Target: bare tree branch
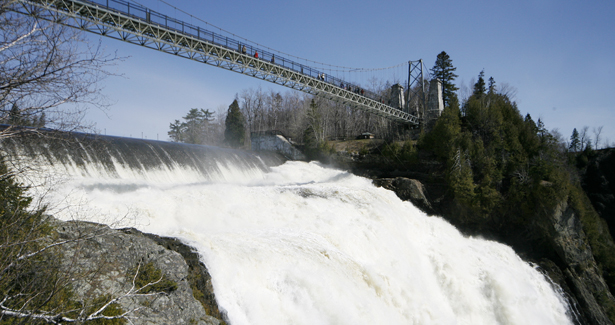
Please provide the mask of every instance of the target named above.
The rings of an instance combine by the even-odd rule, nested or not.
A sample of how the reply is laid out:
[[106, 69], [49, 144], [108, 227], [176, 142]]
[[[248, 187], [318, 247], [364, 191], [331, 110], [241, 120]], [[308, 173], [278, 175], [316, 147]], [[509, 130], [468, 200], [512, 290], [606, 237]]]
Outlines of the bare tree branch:
[[[102, 51], [100, 42], [92, 46], [88, 44], [82, 32], [68, 27], [54, 24], [46, 21], [12, 12], [10, 7], [20, 5], [13, 1], [3, 1], [0, 5], [0, 122], [7, 124], [17, 124], [39, 126], [33, 124], [42, 123], [54, 128], [66, 130], [74, 130], [82, 128], [80, 124], [84, 112], [91, 107], [106, 109], [108, 103], [100, 91], [99, 82], [112, 74], [105, 68], [121, 59], [114, 56], [107, 56]], [[16, 114], [22, 117], [17, 121], [11, 120]]]

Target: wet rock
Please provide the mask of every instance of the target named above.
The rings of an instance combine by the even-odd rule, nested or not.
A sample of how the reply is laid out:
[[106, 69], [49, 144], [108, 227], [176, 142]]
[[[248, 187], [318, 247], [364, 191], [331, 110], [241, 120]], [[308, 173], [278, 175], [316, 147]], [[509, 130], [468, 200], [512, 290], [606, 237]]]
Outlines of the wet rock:
[[67, 271], [77, 275], [73, 280], [73, 289], [78, 299], [88, 299], [104, 296], [113, 298], [123, 296], [132, 289], [135, 269], [152, 261], [155, 268], [159, 269], [165, 277], [178, 285], [175, 290], [164, 291], [151, 295], [129, 295], [117, 300], [124, 311], [132, 311], [129, 316], [132, 324], [182, 324], [221, 325], [221, 320], [207, 314], [202, 304], [194, 298], [188, 279], [190, 270], [182, 255], [159, 245], [153, 240], [134, 230], [128, 233], [99, 224], [77, 221], [55, 221], [55, 228], [59, 237], [65, 240], [75, 240], [63, 245], [63, 266]]
[[420, 181], [403, 177], [397, 177], [395, 178], [381, 178], [373, 180], [374, 185], [385, 188], [394, 192], [395, 192], [400, 199], [411, 202], [420, 209], [429, 212], [434, 210], [430, 202], [425, 195], [425, 189], [423, 185]]

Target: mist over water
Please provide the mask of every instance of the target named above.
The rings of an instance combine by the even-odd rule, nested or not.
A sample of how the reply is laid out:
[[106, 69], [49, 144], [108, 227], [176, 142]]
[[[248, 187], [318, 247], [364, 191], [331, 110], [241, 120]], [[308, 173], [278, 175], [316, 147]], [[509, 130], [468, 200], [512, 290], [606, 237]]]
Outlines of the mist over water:
[[172, 168], [135, 172], [130, 168], [117, 163], [113, 175], [95, 171], [103, 167], [92, 164], [82, 167], [49, 164], [46, 171], [63, 181], [32, 189], [34, 194], [50, 205], [52, 214], [61, 219], [81, 219], [102, 222], [117, 227], [128, 226], [159, 235], [176, 237], [197, 248], [209, 270], [218, 302], [233, 324], [569, 324], [565, 302], [540, 272], [517, 256], [511, 248], [494, 242], [464, 237], [442, 218], [427, 216], [408, 202], [403, 202], [392, 192], [373, 186], [369, 180], [314, 163], [290, 162], [268, 169], [253, 166], [230, 164], [225, 160], [212, 160], [217, 172], [208, 174], [178, 165]]

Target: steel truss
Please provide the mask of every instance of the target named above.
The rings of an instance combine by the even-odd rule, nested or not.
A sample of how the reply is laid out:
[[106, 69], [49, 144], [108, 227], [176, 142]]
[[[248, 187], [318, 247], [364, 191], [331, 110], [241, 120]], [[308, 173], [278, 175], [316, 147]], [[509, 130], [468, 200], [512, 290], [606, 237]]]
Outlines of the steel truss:
[[[131, 10], [130, 3], [121, 2], [128, 7], [126, 11], [109, 7], [109, 0], [106, 0], [106, 5], [88, 1], [66, 0], [17, 0], [22, 5], [16, 5], [14, 10], [22, 14], [36, 17], [75, 28], [142, 46], [239, 73], [311, 94], [316, 95], [399, 122], [418, 125], [420, 121], [417, 117], [377, 101], [337, 86], [315, 77], [303, 73], [303, 66], [299, 72], [294, 64], [290, 66], [280, 63], [275, 63], [253, 57], [250, 53], [243, 54], [239, 47], [232, 48], [228, 46], [230, 40], [226, 37], [226, 46], [215, 41], [219, 35], [154, 12], [142, 7]], [[192, 33], [185, 32], [185, 26], [190, 26]], [[240, 44], [232, 39], [231, 44]], [[170, 27], [168, 21], [174, 22]]]
[[409, 61], [409, 68], [408, 83], [406, 92], [407, 104], [406, 111], [409, 113], [415, 112], [418, 117], [423, 117], [426, 104], [425, 88], [424, 65], [422, 60], [418, 60], [416, 61]]

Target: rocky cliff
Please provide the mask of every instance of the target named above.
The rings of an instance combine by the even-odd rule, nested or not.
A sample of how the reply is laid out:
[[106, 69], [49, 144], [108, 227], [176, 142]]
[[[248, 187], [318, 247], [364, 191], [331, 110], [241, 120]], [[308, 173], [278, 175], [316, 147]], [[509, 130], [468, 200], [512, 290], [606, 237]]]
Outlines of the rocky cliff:
[[[104, 297], [108, 300], [118, 298], [117, 302], [132, 324], [187, 324], [214, 325], [225, 324], [216, 304], [209, 275], [204, 265], [198, 261], [198, 256], [191, 248], [174, 239], [146, 235], [134, 229], [115, 230], [103, 225], [78, 221], [66, 222], [56, 221], [54, 226], [60, 239], [70, 241], [63, 245], [63, 266], [67, 272], [78, 275], [73, 282], [73, 290], [78, 300], [86, 300], [90, 297]], [[156, 282], [162, 277], [169, 284], [167, 288], [152, 287], [156, 290], [138, 291], [137, 275], [143, 272], [149, 264], [162, 275], [149, 278], [151, 283]]]
[[581, 183], [591, 202], [598, 214], [607, 222], [611, 234], [615, 234], [615, 149], [610, 148], [595, 152], [589, 160], [586, 166], [581, 169]]

